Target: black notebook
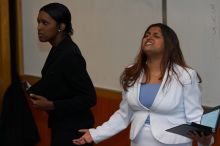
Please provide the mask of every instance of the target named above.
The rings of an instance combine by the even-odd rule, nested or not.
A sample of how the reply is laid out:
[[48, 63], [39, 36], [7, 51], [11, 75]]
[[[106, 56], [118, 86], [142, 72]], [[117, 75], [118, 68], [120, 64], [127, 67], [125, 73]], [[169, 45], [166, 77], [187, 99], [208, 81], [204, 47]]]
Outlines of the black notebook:
[[188, 133], [191, 131], [195, 131], [200, 135], [202, 131], [205, 135], [208, 135], [214, 133], [215, 133], [216, 130], [220, 121], [219, 122], [220, 109], [220, 105], [213, 108], [209, 111], [203, 114], [201, 120], [201, 124], [193, 123], [189, 123], [180, 125], [166, 130], [166, 131], [174, 133], [187, 137], [189, 137]]

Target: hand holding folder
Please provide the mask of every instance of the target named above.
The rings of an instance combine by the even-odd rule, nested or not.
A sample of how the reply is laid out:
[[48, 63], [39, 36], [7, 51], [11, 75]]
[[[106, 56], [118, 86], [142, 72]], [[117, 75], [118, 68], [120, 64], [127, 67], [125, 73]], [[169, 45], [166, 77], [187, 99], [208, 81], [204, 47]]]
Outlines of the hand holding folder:
[[201, 124], [193, 123], [195, 122], [183, 124], [166, 130], [166, 131], [178, 134], [183, 136], [188, 137], [190, 138], [189, 133], [189, 132], [194, 131], [201, 135], [202, 131], [206, 136], [216, 132], [216, 130], [219, 124], [220, 110], [220, 105], [213, 108], [209, 111], [207, 113], [203, 114], [201, 120]]

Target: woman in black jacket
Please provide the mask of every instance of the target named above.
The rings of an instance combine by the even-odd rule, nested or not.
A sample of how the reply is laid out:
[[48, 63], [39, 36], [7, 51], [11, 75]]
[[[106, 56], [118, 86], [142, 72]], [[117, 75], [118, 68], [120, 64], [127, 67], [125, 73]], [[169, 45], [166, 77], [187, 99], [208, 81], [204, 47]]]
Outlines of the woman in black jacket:
[[[56, 3], [51, 3], [42, 7], [39, 12], [37, 20], [38, 22], [38, 37], [41, 42], [49, 42], [52, 46], [41, 73], [42, 73], [42, 78], [28, 90], [31, 94], [33, 106], [36, 108], [47, 111], [49, 115], [48, 124], [52, 132], [51, 146], [73, 146], [72, 142], [71, 140], [80, 136], [78, 130], [85, 127], [89, 128], [93, 126], [94, 120], [90, 108], [96, 104], [96, 95], [94, 87], [86, 69], [86, 63], [77, 45], [72, 40], [70, 36], [72, 35], [73, 31], [71, 23], [71, 15], [67, 7], [62, 4]], [[90, 146], [90, 144], [85, 145]]]

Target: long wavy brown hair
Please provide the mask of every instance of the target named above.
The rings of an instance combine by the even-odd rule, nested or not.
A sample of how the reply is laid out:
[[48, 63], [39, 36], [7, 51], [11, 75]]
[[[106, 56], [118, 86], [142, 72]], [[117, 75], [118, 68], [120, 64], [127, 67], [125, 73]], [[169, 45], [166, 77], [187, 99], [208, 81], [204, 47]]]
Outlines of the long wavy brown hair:
[[[164, 24], [160, 23], [156, 23], [149, 26], [145, 32], [143, 38], [142, 36], [142, 41], [145, 36], [146, 32], [148, 32], [150, 28], [155, 27], [159, 27], [161, 30], [162, 35], [164, 39], [164, 54], [161, 63], [160, 68], [161, 66], [161, 77], [159, 78], [161, 81], [164, 75], [167, 68], [168, 72], [172, 71], [176, 76], [179, 81], [179, 77], [174, 69], [174, 64], [178, 64], [186, 70], [186, 66], [187, 68], [188, 66], [185, 61], [181, 50], [178, 38], [175, 32], [171, 28]], [[124, 90], [127, 91], [128, 87], [129, 87], [133, 86], [139, 77], [143, 69], [146, 75], [146, 81], [150, 81], [149, 70], [146, 64], [148, 58], [146, 54], [143, 51], [142, 47], [140, 47], [140, 50], [132, 66], [125, 68], [120, 77], [120, 82]], [[166, 84], [170, 76], [169, 73], [166, 79]], [[201, 78], [197, 73], [199, 80], [199, 82], [201, 82]]]

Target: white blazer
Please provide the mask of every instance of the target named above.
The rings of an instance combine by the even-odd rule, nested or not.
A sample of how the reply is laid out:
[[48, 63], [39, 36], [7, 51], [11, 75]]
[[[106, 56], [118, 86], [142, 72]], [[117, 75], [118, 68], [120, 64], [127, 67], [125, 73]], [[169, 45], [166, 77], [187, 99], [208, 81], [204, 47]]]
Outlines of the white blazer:
[[[131, 123], [130, 135], [130, 139], [133, 140], [135, 139], [140, 130], [143, 126], [147, 117], [150, 113], [150, 120], [151, 130], [154, 137], [159, 141], [166, 144], [174, 144], [187, 143], [191, 141], [191, 139], [175, 134], [165, 131], [167, 129], [176, 126], [180, 124], [194, 122], [199, 123], [202, 115], [203, 111], [201, 104], [201, 94], [200, 90], [196, 71], [191, 69], [187, 68], [187, 71], [178, 65], [174, 65], [174, 68], [179, 77], [180, 83], [174, 73], [169, 72], [170, 76], [171, 76], [170, 81], [168, 79], [168, 84], [165, 84], [166, 79], [168, 72], [166, 71], [159, 90], [152, 105], [150, 109], [147, 108], [142, 105], [139, 100], [139, 94], [141, 82], [143, 77], [143, 72], [137, 82], [132, 87], [128, 88], [128, 91], [123, 93], [122, 100], [120, 104], [120, 108], [110, 117], [110, 119], [101, 126], [99, 126], [95, 129], [89, 129], [90, 133], [95, 143], [97, 143], [112, 136], [116, 134], [127, 127]], [[181, 86], [180, 81], [182, 84]]]

